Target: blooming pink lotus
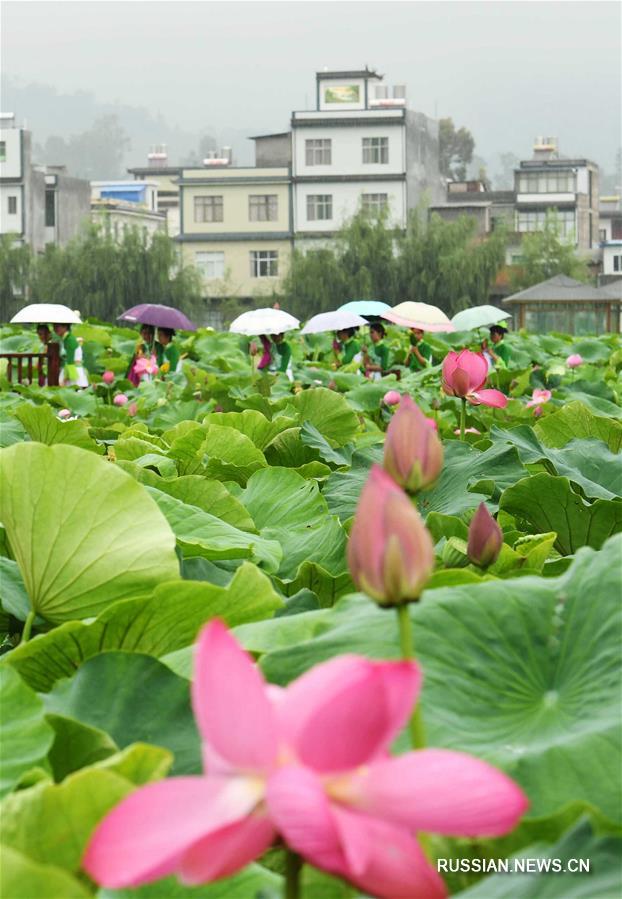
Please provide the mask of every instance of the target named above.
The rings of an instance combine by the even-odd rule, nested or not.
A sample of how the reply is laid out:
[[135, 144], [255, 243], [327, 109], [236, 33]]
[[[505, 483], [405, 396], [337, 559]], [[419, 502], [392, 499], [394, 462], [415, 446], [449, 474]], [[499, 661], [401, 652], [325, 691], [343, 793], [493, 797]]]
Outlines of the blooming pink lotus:
[[572, 354], [567, 357], [566, 361], [566, 365], [570, 368], [574, 368], [578, 367], [583, 364], [583, 359], [581, 355], [577, 353], [578, 354]]
[[403, 491], [383, 469], [374, 464], [361, 493], [348, 544], [348, 563], [354, 584], [381, 605], [396, 605], [418, 599], [434, 567], [434, 547], [429, 533], [416, 509]]
[[122, 406], [128, 403], [128, 397], [124, 394], [116, 394], [113, 399], [113, 403], [118, 406]]
[[102, 380], [105, 384], [110, 385], [114, 382], [115, 376], [113, 372], [107, 369], [102, 375]]
[[145, 356], [138, 357], [135, 362], [133, 367], [136, 374], [140, 377], [144, 375], [154, 375], [158, 373], [158, 367], [156, 357], [153, 355], [149, 357]]
[[451, 351], [445, 357], [442, 369], [442, 387], [446, 394], [466, 399], [472, 404], [477, 405], [481, 404], [504, 409], [508, 401], [506, 396], [498, 390], [492, 389], [482, 389], [486, 382], [488, 374], [488, 366], [486, 360], [482, 354], [465, 349], [458, 353]]
[[389, 390], [391, 391], [386, 392], [383, 398], [383, 403], [390, 406], [399, 404], [402, 396], [399, 392], [394, 390]]
[[111, 811], [98, 826], [82, 859], [85, 870], [98, 883], [112, 889], [139, 886], [176, 872], [185, 884], [201, 884], [236, 873], [267, 850], [278, 835], [310, 863], [352, 882], [360, 889], [382, 899], [438, 899], [446, 895], [443, 881], [426, 859], [413, 833], [427, 830], [449, 835], [492, 837], [511, 831], [528, 805], [524, 794], [508, 777], [486, 763], [463, 753], [428, 748], [392, 758], [387, 749], [406, 723], [420, 689], [421, 675], [416, 662], [379, 662], [351, 655], [339, 657], [312, 669], [283, 689], [266, 684], [256, 667], [219, 620], [205, 626], [197, 643], [192, 694], [194, 712], [203, 742], [205, 775], [171, 778], [139, 788]]
[[439, 476], [443, 463], [443, 447], [434, 429], [429, 422], [437, 423], [428, 419], [408, 395], [404, 395], [388, 427], [385, 440], [383, 467], [398, 485], [409, 491], [418, 491], [431, 485]]
[[532, 399], [526, 403], [526, 407], [538, 406], [549, 402], [552, 396], [552, 391], [545, 389], [537, 388], [532, 391]]
[[62, 420], [67, 420], [71, 418], [72, 418], [72, 414], [71, 410], [64, 408], [66, 409], [62, 409], [57, 413], [57, 417]]

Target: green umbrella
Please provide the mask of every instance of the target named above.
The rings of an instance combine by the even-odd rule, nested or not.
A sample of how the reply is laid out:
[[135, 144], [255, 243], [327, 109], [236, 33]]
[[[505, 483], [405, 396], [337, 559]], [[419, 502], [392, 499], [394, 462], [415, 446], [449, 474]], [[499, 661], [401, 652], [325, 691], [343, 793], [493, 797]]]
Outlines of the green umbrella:
[[456, 330], [465, 331], [490, 326], [494, 324], [502, 323], [506, 319], [511, 318], [511, 314], [491, 305], [480, 305], [463, 310], [454, 315], [451, 320]]

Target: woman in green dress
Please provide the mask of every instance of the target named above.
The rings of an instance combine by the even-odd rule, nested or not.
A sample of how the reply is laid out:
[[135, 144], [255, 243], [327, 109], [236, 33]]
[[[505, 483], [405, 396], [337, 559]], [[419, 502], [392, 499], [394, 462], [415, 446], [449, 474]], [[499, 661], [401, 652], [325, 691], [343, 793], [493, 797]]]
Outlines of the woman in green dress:
[[489, 368], [493, 366], [496, 368], [507, 368], [509, 362], [511, 357], [511, 350], [509, 346], [503, 342], [507, 330], [503, 325], [495, 324], [489, 328], [491, 346], [486, 339], [481, 344], [482, 351], [489, 362]]
[[380, 322], [375, 322], [370, 325], [370, 338], [373, 345], [370, 353], [367, 346], [361, 347], [362, 357], [362, 366], [366, 377], [375, 380], [379, 380], [389, 370], [389, 348], [384, 342], [386, 332], [384, 327]]
[[157, 340], [155, 348], [157, 362], [160, 372], [163, 374], [170, 372], [174, 373], [181, 370], [181, 359], [179, 350], [173, 340], [175, 336], [175, 330], [170, 328], [165, 328], [161, 327], [157, 329]]
[[60, 386], [73, 386], [84, 387], [88, 386], [88, 375], [83, 363], [81, 340], [77, 339], [71, 332], [71, 324], [54, 324], [54, 332], [60, 338], [61, 361], [62, 365], [59, 380]]
[[431, 347], [424, 341], [424, 330], [417, 328], [411, 328], [409, 339], [410, 344], [406, 354], [405, 364], [409, 367], [411, 371], [419, 371], [423, 370], [432, 364], [432, 352]]
[[336, 338], [333, 344], [334, 355], [337, 366], [345, 366], [353, 362], [360, 362], [362, 357], [360, 343], [356, 338], [356, 328], [352, 327], [350, 328], [342, 329], [336, 332]]

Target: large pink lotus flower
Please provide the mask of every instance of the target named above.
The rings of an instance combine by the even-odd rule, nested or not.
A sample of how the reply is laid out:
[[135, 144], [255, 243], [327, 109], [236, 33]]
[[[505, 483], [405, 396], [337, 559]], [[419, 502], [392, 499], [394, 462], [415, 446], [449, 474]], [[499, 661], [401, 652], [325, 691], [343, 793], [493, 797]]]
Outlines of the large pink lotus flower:
[[[361, 493], [347, 548], [348, 563], [354, 583], [370, 597], [383, 606], [397, 605], [418, 599], [434, 567], [434, 547], [430, 536], [417, 510], [404, 492], [382, 468], [374, 464]], [[426, 434], [433, 436], [426, 428]]]
[[535, 388], [532, 393], [532, 399], [526, 403], [526, 407], [538, 406], [549, 402], [552, 396], [552, 392], [549, 390], [541, 388]]
[[140, 377], [144, 375], [154, 375], [158, 373], [158, 367], [156, 357], [153, 355], [149, 357], [145, 356], [138, 357], [135, 362], [133, 367], [136, 374]]
[[578, 354], [572, 354], [567, 357], [566, 361], [566, 365], [570, 368], [574, 368], [578, 367], [583, 364], [583, 359], [581, 355], [577, 353]]
[[310, 863], [343, 878], [380, 899], [438, 899], [446, 895], [442, 879], [427, 861], [414, 835], [417, 830], [472, 837], [493, 837], [510, 831], [528, 806], [524, 794], [509, 778], [483, 761], [455, 751], [426, 749], [391, 758], [387, 749], [406, 723], [420, 689], [421, 675], [416, 662], [379, 662], [351, 655], [339, 657], [312, 669], [283, 689], [266, 684], [256, 666], [219, 621], [210, 622], [199, 635], [192, 692], [194, 712], [203, 742], [205, 775], [171, 778], [139, 788], [110, 812], [98, 826], [83, 857], [84, 868], [96, 882], [112, 889], [139, 886], [176, 872], [185, 884], [200, 884], [232, 875], [260, 856], [278, 836]]
[[477, 405], [481, 404], [504, 409], [508, 401], [506, 396], [498, 390], [492, 389], [483, 389], [488, 375], [488, 366], [486, 360], [482, 354], [465, 349], [458, 353], [454, 351], [448, 352], [444, 360], [442, 370], [442, 387], [446, 394], [466, 399], [472, 404]]
[[428, 422], [437, 423], [428, 419], [408, 395], [404, 395], [388, 427], [385, 440], [383, 467], [398, 485], [411, 492], [419, 491], [433, 484], [439, 476], [443, 463], [443, 448], [434, 428]]

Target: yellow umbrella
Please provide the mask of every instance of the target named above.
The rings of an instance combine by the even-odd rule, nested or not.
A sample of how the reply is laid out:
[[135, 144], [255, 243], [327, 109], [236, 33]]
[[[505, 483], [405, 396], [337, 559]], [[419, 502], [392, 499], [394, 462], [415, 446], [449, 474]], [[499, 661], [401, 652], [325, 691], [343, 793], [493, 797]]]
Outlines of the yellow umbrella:
[[416, 328], [431, 332], [450, 332], [456, 329], [446, 314], [436, 306], [420, 302], [406, 301], [382, 313], [382, 317], [391, 322], [405, 327]]

